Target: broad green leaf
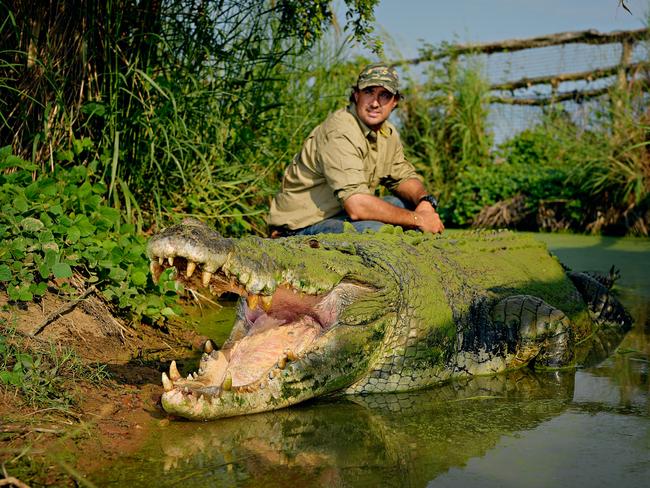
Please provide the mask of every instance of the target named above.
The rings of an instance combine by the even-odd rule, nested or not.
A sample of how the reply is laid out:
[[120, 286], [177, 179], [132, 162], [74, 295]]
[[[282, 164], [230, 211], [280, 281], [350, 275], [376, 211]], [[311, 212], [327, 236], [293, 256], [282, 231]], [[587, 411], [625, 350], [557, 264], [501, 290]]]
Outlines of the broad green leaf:
[[113, 224], [119, 223], [120, 216], [120, 212], [116, 209], [109, 207], [102, 206], [98, 210], [101, 216], [107, 219]]
[[78, 228], [82, 237], [88, 236], [95, 232], [96, 228], [85, 216], [82, 216], [76, 224], [77, 228]]
[[0, 382], [4, 384], [10, 384], [16, 386], [20, 384], [23, 374], [17, 372], [2, 370], [0, 373]]
[[57, 278], [68, 278], [72, 276], [72, 270], [70, 266], [66, 263], [57, 263], [52, 266], [52, 271], [56, 279]]
[[55, 204], [48, 208], [48, 212], [54, 215], [60, 215], [63, 213], [63, 209], [60, 204]]
[[126, 279], [127, 275], [126, 271], [118, 267], [112, 267], [109, 272], [109, 276], [112, 280], [117, 282], [121, 282]]
[[31, 217], [27, 217], [22, 220], [20, 224], [23, 229], [28, 232], [36, 232], [44, 228], [44, 224], [38, 219]]
[[46, 262], [42, 262], [38, 267], [37, 269], [40, 274], [42, 279], [46, 279], [50, 276], [51, 272], [51, 268]]
[[25, 212], [29, 209], [29, 205], [27, 201], [24, 197], [18, 196], [20, 197], [15, 198], [13, 202], [13, 205], [16, 210], [20, 213], [24, 213]]
[[51, 269], [57, 261], [58, 259], [58, 252], [52, 249], [47, 249], [46, 251], [45, 249], [44, 261]]
[[146, 285], [147, 281], [147, 276], [144, 272], [140, 271], [136, 271], [131, 274], [131, 281], [134, 285], [138, 286], [142, 286]]
[[24, 288], [26, 289], [21, 289], [18, 296], [18, 300], [27, 302], [33, 300], [33, 294], [28, 290], [30, 289]]
[[106, 112], [106, 108], [104, 104], [96, 102], [87, 102], [81, 107], [81, 112], [89, 116], [104, 117]]
[[168, 318], [176, 315], [176, 314], [173, 309], [169, 307], [166, 307], [159, 311], [163, 316], [168, 317]]
[[19, 300], [20, 295], [21, 291], [20, 288], [14, 287], [15, 286], [11, 286], [7, 288], [7, 293], [11, 301], [15, 301]]
[[63, 150], [61, 151], [57, 151], [55, 154], [55, 159], [58, 161], [65, 161], [70, 162], [74, 159], [74, 155], [72, 150]]
[[78, 227], [75, 226], [68, 228], [67, 239], [70, 243], [74, 243], [78, 242], [81, 236], [81, 233]]
[[11, 281], [12, 277], [12, 273], [10, 269], [7, 265], [0, 265], [0, 281], [6, 282]]
[[[42, 231], [38, 234], [38, 238], [39, 242], [44, 243], [53, 242], [54, 244], [54, 236], [51, 230], [47, 229], [47, 221], [46, 223], [42, 217], [41, 219], [46, 226], [46, 229]], [[45, 214], [46, 219], [50, 219], [48, 218], [50, 217]]]
[[43, 282], [40, 283], [31, 285], [30, 288], [31, 292], [36, 296], [42, 296], [46, 293], [47, 289], [47, 283]]

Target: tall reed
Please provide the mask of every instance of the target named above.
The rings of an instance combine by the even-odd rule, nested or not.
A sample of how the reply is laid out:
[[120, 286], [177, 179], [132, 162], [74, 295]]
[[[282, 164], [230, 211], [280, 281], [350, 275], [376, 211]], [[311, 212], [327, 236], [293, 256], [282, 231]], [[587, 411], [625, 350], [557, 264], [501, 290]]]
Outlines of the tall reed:
[[404, 109], [400, 112], [401, 134], [410, 157], [426, 176], [433, 190], [441, 193], [444, 199], [452, 190], [458, 176], [462, 171], [473, 166], [483, 166], [491, 161], [490, 150], [492, 141], [487, 124], [489, 87], [482, 72], [482, 67], [472, 58], [469, 63], [459, 66], [453, 61], [451, 65], [441, 66], [433, 66], [427, 71], [424, 83], [412, 78], [407, 88], [408, 94], [404, 104]]

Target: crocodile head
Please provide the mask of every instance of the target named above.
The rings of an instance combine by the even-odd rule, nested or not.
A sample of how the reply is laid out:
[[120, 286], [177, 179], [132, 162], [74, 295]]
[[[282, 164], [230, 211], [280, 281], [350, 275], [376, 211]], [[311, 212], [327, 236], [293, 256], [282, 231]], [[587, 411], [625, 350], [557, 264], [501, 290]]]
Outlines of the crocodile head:
[[166, 267], [175, 266], [177, 279], [190, 289], [207, 289], [217, 295], [228, 292], [240, 295], [238, 316], [230, 337], [219, 351], [208, 342], [197, 373], [182, 379], [174, 363], [168, 375], [163, 373], [162, 405], [167, 412], [192, 419], [210, 419], [276, 409], [346, 388], [366, 373], [377, 344], [396, 321], [395, 312], [400, 282], [394, 270], [381, 264], [372, 253], [371, 239], [348, 241], [346, 235], [272, 240], [253, 237], [238, 239], [224, 238], [197, 220], [188, 219], [151, 238], [148, 247], [152, 273], [156, 278]]

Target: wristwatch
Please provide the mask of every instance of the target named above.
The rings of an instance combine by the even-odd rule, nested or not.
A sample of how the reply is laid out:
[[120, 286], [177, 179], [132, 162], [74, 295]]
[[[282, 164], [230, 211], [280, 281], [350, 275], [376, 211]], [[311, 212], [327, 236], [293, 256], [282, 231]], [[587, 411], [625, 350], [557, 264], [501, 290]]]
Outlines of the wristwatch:
[[423, 195], [419, 200], [419, 202], [425, 201], [429, 203], [433, 208], [435, 210], [437, 210], [438, 204], [438, 202], [434, 196], [430, 195]]

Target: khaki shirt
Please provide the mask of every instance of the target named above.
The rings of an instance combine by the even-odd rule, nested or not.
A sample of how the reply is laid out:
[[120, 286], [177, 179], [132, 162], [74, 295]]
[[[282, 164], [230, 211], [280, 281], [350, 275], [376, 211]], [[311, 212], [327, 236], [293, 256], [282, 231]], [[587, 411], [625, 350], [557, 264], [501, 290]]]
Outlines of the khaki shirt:
[[301, 152], [297, 154], [285, 172], [280, 192], [273, 198], [270, 207], [269, 225], [279, 227], [285, 226], [293, 230], [302, 228], [338, 214], [343, 210], [343, 202], [354, 193], [373, 194], [379, 183], [393, 190], [407, 179], [414, 178], [421, 179], [412, 165], [405, 158], [397, 129], [387, 120], [378, 132], [371, 130], [357, 117], [355, 104], [351, 104], [348, 108], [335, 111], [321, 124], [314, 129], [304, 143]]

